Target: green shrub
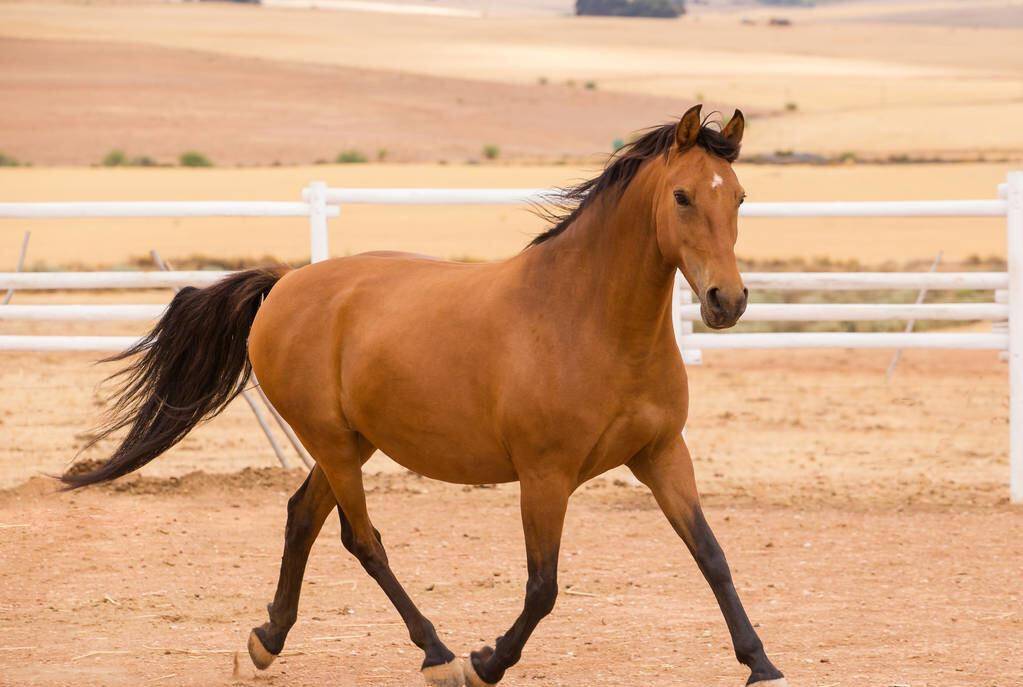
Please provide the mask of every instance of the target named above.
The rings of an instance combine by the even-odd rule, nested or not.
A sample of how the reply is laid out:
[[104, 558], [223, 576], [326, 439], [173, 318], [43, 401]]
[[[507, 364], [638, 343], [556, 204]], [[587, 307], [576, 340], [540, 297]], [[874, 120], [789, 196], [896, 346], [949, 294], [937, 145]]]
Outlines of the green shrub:
[[389, 155], [388, 149], [384, 148], [378, 148], [376, 158], [378, 162], [385, 162]]
[[794, 112], [798, 110], [798, 103], [791, 101], [785, 103], [785, 110], [790, 112]]
[[595, 81], [589, 80], [590, 81], [586, 81], [584, 85], [585, 89], [590, 90], [596, 90], [597, 88], [597, 84]]
[[500, 148], [496, 145], [492, 144], [488, 144], [483, 146], [482, 151], [483, 156], [488, 160], [496, 160], [500, 155]]
[[105, 155], [101, 162], [101, 166], [110, 167], [122, 166], [126, 164], [127, 158], [123, 150], [117, 149], [113, 149]]
[[186, 151], [179, 156], [179, 164], [184, 167], [212, 167], [213, 163], [204, 155], [196, 151]]
[[342, 151], [338, 154], [335, 160], [336, 163], [341, 164], [366, 163], [368, 160], [366, 156], [360, 151], [355, 149], [350, 149]]
[[20, 161], [13, 157], [0, 152], [0, 167], [15, 167], [22, 166], [22, 163]]

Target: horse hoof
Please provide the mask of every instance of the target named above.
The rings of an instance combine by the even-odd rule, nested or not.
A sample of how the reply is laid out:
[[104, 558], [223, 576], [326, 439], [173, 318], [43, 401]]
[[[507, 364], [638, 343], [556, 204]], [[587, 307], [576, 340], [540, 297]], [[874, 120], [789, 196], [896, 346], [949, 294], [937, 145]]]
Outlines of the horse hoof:
[[750, 683], [745, 687], [788, 687], [787, 679], [784, 677], [774, 679], [757, 681], [758, 682]]
[[492, 683], [485, 682], [476, 672], [471, 660], [463, 661], [464, 677], [466, 687], [495, 687]]
[[462, 663], [460, 659], [456, 657], [448, 663], [431, 666], [422, 669], [422, 674], [428, 687], [464, 687], [465, 683], [464, 671]]
[[248, 642], [248, 652], [253, 663], [258, 670], [265, 670], [272, 664], [277, 656], [266, 650], [261, 641], [254, 630], [250, 632]]

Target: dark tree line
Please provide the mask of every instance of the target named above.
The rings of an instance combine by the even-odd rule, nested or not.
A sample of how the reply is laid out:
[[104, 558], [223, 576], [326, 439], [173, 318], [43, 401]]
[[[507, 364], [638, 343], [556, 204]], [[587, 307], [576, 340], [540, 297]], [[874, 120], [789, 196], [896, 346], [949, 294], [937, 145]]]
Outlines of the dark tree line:
[[685, 0], [576, 0], [576, 15], [616, 16], [657, 17], [672, 18], [677, 17], [685, 13]]

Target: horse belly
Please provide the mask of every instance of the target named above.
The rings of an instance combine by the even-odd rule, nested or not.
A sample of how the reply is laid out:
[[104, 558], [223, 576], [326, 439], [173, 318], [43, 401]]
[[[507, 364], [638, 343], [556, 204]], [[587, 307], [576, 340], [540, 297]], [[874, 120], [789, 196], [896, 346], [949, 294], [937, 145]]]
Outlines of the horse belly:
[[347, 370], [342, 392], [344, 413], [353, 427], [397, 463], [421, 475], [453, 483], [478, 484], [516, 481], [516, 472], [490, 417], [493, 402], [478, 384], [440, 364], [440, 354], [424, 358], [406, 352], [402, 354], [379, 344], [375, 356], [356, 357], [359, 362]]
[[517, 476], [513, 465], [500, 446], [476, 434], [468, 424], [461, 425], [411, 422], [398, 408], [389, 415], [373, 415], [356, 422], [356, 429], [395, 462], [416, 473], [433, 479], [460, 484], [483, 484], [517, 481]]

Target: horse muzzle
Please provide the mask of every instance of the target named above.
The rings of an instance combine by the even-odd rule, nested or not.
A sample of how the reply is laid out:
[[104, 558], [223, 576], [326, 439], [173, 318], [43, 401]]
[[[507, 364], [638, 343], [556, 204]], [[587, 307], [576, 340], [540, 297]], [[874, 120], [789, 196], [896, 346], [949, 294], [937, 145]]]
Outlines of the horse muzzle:
[[740, 290], [728, 290], [717, 287], [707, 289], [701, 301], [701, 315], [704, 322], [710, 329], [724, 329], [734, 326], [745, 311], [748, 298], [748, 289], [744, 288]]

